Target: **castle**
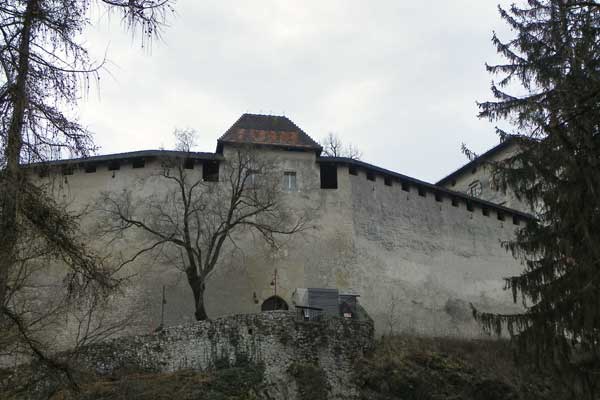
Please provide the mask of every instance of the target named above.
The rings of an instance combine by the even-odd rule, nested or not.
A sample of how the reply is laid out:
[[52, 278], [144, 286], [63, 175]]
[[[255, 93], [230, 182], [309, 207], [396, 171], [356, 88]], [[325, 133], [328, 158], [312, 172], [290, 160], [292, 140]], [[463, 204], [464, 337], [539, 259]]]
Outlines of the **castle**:
[[[260, 237], [246, 235], [234, 246], [226, 249], [218, 266], [207, 279], [205, 304], [209, 317], [291, 307], [294, 289], [307, 287], [332, 288], [360, 296], [360, 302], [372, 318], [379, 333], [408, 332], [417, 334], [475, 336], [481, 332], [471, 315], [470, 303], [483, 311], [510, 312], [519, 310], [503, 287], [502, 278], [520, 273], [522, 266], [499, 244], [512, 238], [516, 229], [531, 217], [516, 199], [493, 188], [483, 161], [500, 157], [515, 150], [511, 143], [505, 142], [435, 184], [429, 183], [360, 161], [341, 157], [322, 157], [320, 145], [286, 117], [244, 114], [219, 138], [215, 153], [187, 153], [159, 150], [141, 151], [51, 162], [34, 168], [41, 184], [47, 184], [58, 200], [73, 210], [81, 210], [97, 202], [101, 193], [118, 193], [129, 187], [141, 199], [164, 190], [159, 180], [149, 178], [157, 171], [165, 158], [185, 157], [187, 169], [202, 181], [223, 186], [223, 165], [233, 156], [235, 149], [251, 145], [259, 151], [275, 157], [286, 202], [298, 209], [306, 206], [314, 210], [314, 229], [289, 237], [276, 252], [264, 244]], [[194, 320], [194, 307], [191, 291], [182, 272], [153, 257], [141, 257], [121, 271], [130, 278], [122, 296], [111, 312], [121, 316], [131, 316], [135, 332], [150, 331], [161, 323], [162, 314], [167, 325]], [[117, 245], [126, 252], [135, 252], [140, 238], [133, 235], [122, 238]], [[87, 218], [81, 226], [91, 231], [94, 225], [93, 218]], [[61, 269], [57, 266], [54, 273], [59, 277]], [[163, 286], [166, 302], [162, 300]]]

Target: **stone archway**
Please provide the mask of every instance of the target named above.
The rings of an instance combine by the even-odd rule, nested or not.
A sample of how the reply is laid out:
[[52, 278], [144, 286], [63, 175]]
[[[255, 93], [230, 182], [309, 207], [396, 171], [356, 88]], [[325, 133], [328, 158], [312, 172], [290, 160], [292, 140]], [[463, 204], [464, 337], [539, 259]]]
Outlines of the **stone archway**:
[[289, 308], [288, 305], [281, 297], [277, 296], [271, 296], [262, 303], [261, 307], [261, 311], [286, 310], [290, 309]]

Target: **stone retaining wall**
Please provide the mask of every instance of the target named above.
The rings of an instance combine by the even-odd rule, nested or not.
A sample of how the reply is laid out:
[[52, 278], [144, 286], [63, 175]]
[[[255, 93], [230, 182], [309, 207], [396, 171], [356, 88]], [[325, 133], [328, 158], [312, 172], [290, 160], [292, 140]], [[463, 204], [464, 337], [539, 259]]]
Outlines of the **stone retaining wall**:
[[139, 369], [155, 372], [169, 372], [181, 369], [205, 370], [223, 363], [234, 364], [238, 361], [245, 360], [264, 364], [266, 392], [274, 399], [298, 399], [297, 383], [292, 370], [296, 365], [309, 365], [319, 369], [327, 378], [329, 398], [334, 399], [356, 398], [358, 392], [353, 384], [353, 362], [373, 346], [373, 325], [371, 321], [354, 321], [335, 318], [319, 322], [296, 321], [294, 313], [286, 311], [274, 311], [257, 314], [237, 315], [167, 328], [160, 332], [151, 335], [124, 337], [91, 346], [84, 351], [80, 360], [82, 368], [94, 370], [100, 374], [115, 374], [120, 370]]

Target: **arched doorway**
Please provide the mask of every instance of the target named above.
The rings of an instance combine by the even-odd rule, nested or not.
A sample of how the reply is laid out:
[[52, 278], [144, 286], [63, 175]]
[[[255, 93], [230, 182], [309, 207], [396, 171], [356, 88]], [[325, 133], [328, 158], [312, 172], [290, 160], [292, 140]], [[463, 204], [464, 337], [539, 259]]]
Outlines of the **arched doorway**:
[[283, 310], [287, 310], [289, 309], [288, 305], [281, 297], [277, 296], [272, 296], [267, 299], [262, 303], [261, 307], [261, 311]]

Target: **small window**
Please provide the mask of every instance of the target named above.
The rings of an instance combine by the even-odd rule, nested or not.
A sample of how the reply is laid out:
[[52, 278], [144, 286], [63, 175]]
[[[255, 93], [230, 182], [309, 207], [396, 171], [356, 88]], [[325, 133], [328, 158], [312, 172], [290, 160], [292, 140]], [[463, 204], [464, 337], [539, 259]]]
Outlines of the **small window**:
[[454, 187], [456, 184], [456, 180], [452, 180], [451, 182], [451, 186]]
[[247, 171], [247, 178], [246, 183], [247, 187], [254, 188], [258, 182], [260, 173], [258, 170], [250, 169], [248, 170]]
[[203, 163], [202, 167], [203, 171], [202, 170], [203, 176], [203, 181], [210, 182], [218, 182], [219, 180], [219, 163], [214, 161], [208, 161]]
[[443, 201], [443, 197], [441, 193], [436, 192], [435, 195], [435, 201], [437, 202], [441, 202]]
[[457, 207], [459, 206], [459, 200], [455, 197], [453, 197], [451, 201], [452, 206]]
[[97, 168], [96, 164], [86, 164], [84, 168], [85, 173], [95, 173], [97, 169]]
[[65, 175], [72, 175], [74, 174], [74, 170], [73, 166], [69, 165], [62, 167], [62, 174]]
[[513, 224], [518, 226], [519, 224], [520, 226], [520, 220], [518, 216], [514, 215], [512, 218], [513, 222]]
[[422, 197], [426, 197], [426, 192], [424, 188], [420, 187], [418, 189], [418, 195]]
[[139, 159], [134, 159], [132, 162], [132, 168], [136, 169], [145, 167], [145, 159], [141, 158], [137, 158]]
[[392, 186], [392, 178], [388, 176], [385, 176], [384, 179], [384, 184], [387, 186]]
[[469, 184], [469, 186], [467, 192], [470, 196], [475, 197], [480, 197], [482, 193], [482, 185], [480, 181], [476, 180]]
[[466, 205], [467, 210], [471, 212], [475, 211], [474, 210], [474, 207], [472, 202], [467, 200]]
[[410, 190], [410, 185], [406, 182], [402, 181], [401, 184], [401, 189], [404, 191], [409, 192]]
[[354, 166], [350, 166], [348, 172], [349, 170], [349, 174], [352, 175], [357, 176], [358, 174], [357, 168]]
[[497, 218], [499, 221], [503, 221], [505, 220], [505, 216], [504, 215], [501, 211], [497, 211]]
[[120, 162], [116, 161], [114, 161], [109, 163], [108, 168], [109, 171], [113, 171], [120, 170]]
[[321, 189], [338, 189], [337, 174], [337, 168], [335, 165], [321, 164], [320, 167], [320, 171]]
[[482, 214], [487, 217], [488, 215], [489, 217], [489, 209], [485, 207], [483, 207], [482, 210]]
[[375, 173], [371, 171], [367, 171], [367, 175], [366, 173], [367, 180], [371, 181], [375, 181], [376, 180]]
[[297, 187], [296, 172], [290, 171], [286, 171], [285, 173], [284, 171], [283, 187], [284, 191], [290, 191], [288, 192], [296, 191]]
[[472, 168], [471, 173], [474, 174], [477, 172], [477, 167], [473, 167], [475, 168]]
[[194, 163], [195, 165], [194, 159], [190, 158], [186, 158], [183, 163], [184, 170], [185, 169], [194, 169]]

